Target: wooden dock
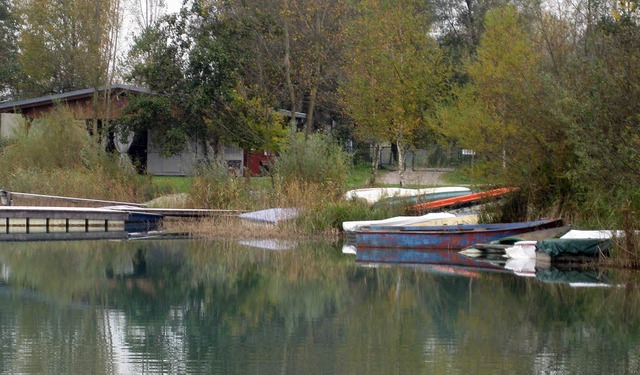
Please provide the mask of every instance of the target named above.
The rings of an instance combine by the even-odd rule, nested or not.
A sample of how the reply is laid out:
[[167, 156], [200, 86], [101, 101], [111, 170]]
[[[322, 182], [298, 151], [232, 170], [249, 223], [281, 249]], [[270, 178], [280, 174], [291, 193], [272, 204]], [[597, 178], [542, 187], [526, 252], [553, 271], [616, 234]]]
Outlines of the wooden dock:
[[[193, 209], [147, 208], [145, 204], [57, 196], [11, 192], [0, 190], [0, 241], [41, 240], [104, 239], [127, 239], [131, 233], [144, 233], [158, 231], [163, 217], [196, 218], [222, 216], [237, 216], [245, 211], [235, 210]], [[64, 205], [73, 204], [83, 204], [85, 207], [61, 206], [44, 206], [36, 205], [14, 206], [14, 198], [31, 200], [35, 200], [39, 203], [49, 201], [59, 202]], [[87, 205], [99, 205], [103, 207], [86, 207]]]
[[71, 239], [126, 238], [128, 234], [125, 230], [125, 224], [129, 217], [129, 213], [107, 209], [93, 208], [61, 207], [17, 206], [0, 206], [0, 241], [59, 239]]

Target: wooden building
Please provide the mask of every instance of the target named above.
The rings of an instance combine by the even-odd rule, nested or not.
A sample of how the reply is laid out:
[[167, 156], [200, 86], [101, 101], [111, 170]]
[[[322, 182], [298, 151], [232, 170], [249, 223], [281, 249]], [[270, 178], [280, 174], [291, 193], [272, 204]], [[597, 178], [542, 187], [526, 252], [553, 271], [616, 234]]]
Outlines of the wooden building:
[[[10, 136], [13, 127], [17, 126], [16, 116], [21, 116], [31, 121], [44, 117], [57, 105], [64, 105], [70, 110], [77, 121], [83, 121], [89, 133], [94, 129], [101, 129], [104, 123], [116, 123], [128, 103], [128, 95], [150, 95], [149, 89], [132, 86], [118, 84], [107, 87], [92, 88], [22, 100], [0, 102], [0, 136], [5, 137]], [[114, 149], [127, 154], [135, 161], [142, 171], [154, 175], [187, 175], [193, 172], [194, 166], [203, 159], [205, 153], [197, 140], [193, 139], [182, 153], [169, 157], [163, 157], [147, 133], [141, 134], [133, 134], [129, 142], [123, 147], [117, 133], [111, 132], [108, 137], [107, 148]], [[243, 168], [243, 150], [237, 147], [230, 146], [225, 148], [225, 158], [228, 164], [241, 173]]]
[[92, 120], [103, 121], [118, 119], [121, 115], [128, 102], [127, 95], [137, 95], [150, 93], [147, 89], [132, 86], [116, 84], [108, 87], [91, 88], [23, 100], [0, 102], [0, 113], [17, 113], [29, 119], [39, 118], [48, 114], [56, 104], [62, 104], [69, 108], [77, 120], [94, 121]]

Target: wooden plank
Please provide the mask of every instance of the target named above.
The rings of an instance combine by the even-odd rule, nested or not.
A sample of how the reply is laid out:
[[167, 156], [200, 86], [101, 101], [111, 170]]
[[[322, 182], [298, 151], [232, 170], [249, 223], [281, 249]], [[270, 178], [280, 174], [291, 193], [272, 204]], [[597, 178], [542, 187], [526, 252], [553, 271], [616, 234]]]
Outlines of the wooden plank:
[[96, 208], [57, 207], [23, 206], [0, 206], [0, 218], [24, 218], [47, 219], [70, 219], [109, 220], [126, 220], [128, 216], [127, 212]]

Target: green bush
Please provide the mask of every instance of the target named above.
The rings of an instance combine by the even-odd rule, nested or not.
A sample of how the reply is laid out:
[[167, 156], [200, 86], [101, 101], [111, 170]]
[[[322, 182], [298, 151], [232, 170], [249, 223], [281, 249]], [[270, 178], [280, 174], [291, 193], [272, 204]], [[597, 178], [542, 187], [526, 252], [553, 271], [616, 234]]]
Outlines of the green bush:
[[189, 192], [190, 206], [200, 208], [225, 209], [247, 209], [251, 207], [251, 200], [248, 195], [249, 189], [246, 188], [243, 178], [232, 176], [229, 172], [225, 162], [212, 162], [211, 164], [205, 165], [201, 165], [193, 178]]
[[340, 193], [344, 187], [347, 180], [350, 162], [348, 154], [343, 151], [341, 147], [322, 134], [313, 134], [305, 140], [302, 134], [296, 134], [288, 145], [278, 157], [275, 163], [274, 168], [276, 179], [284, 186], [294, 183], [305, 185], [321, 185], [326, 192]]

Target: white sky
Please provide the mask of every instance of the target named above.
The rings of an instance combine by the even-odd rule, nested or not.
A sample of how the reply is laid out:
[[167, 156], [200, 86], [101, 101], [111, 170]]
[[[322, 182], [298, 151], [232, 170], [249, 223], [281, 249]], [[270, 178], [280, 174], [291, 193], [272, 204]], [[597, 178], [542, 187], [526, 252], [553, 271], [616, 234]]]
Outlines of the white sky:
[[166, 0], [167, 4], [167, 13], [174, 13], [179, 11], [181, 7], [183, 0]]
[[[132, 43], [133, 36], [138, 34], [140, 30], [137, 30], [134, 22], [132, 22], [130, 15], [125, 15], [125, 20], [124, 24], [122, 37], [119, 48], [122, 54], [126, 54]], [[165, 0], [166, 6], [166, 14], [175, 13], [179, 11], [182, 6], [183, 0]]]

